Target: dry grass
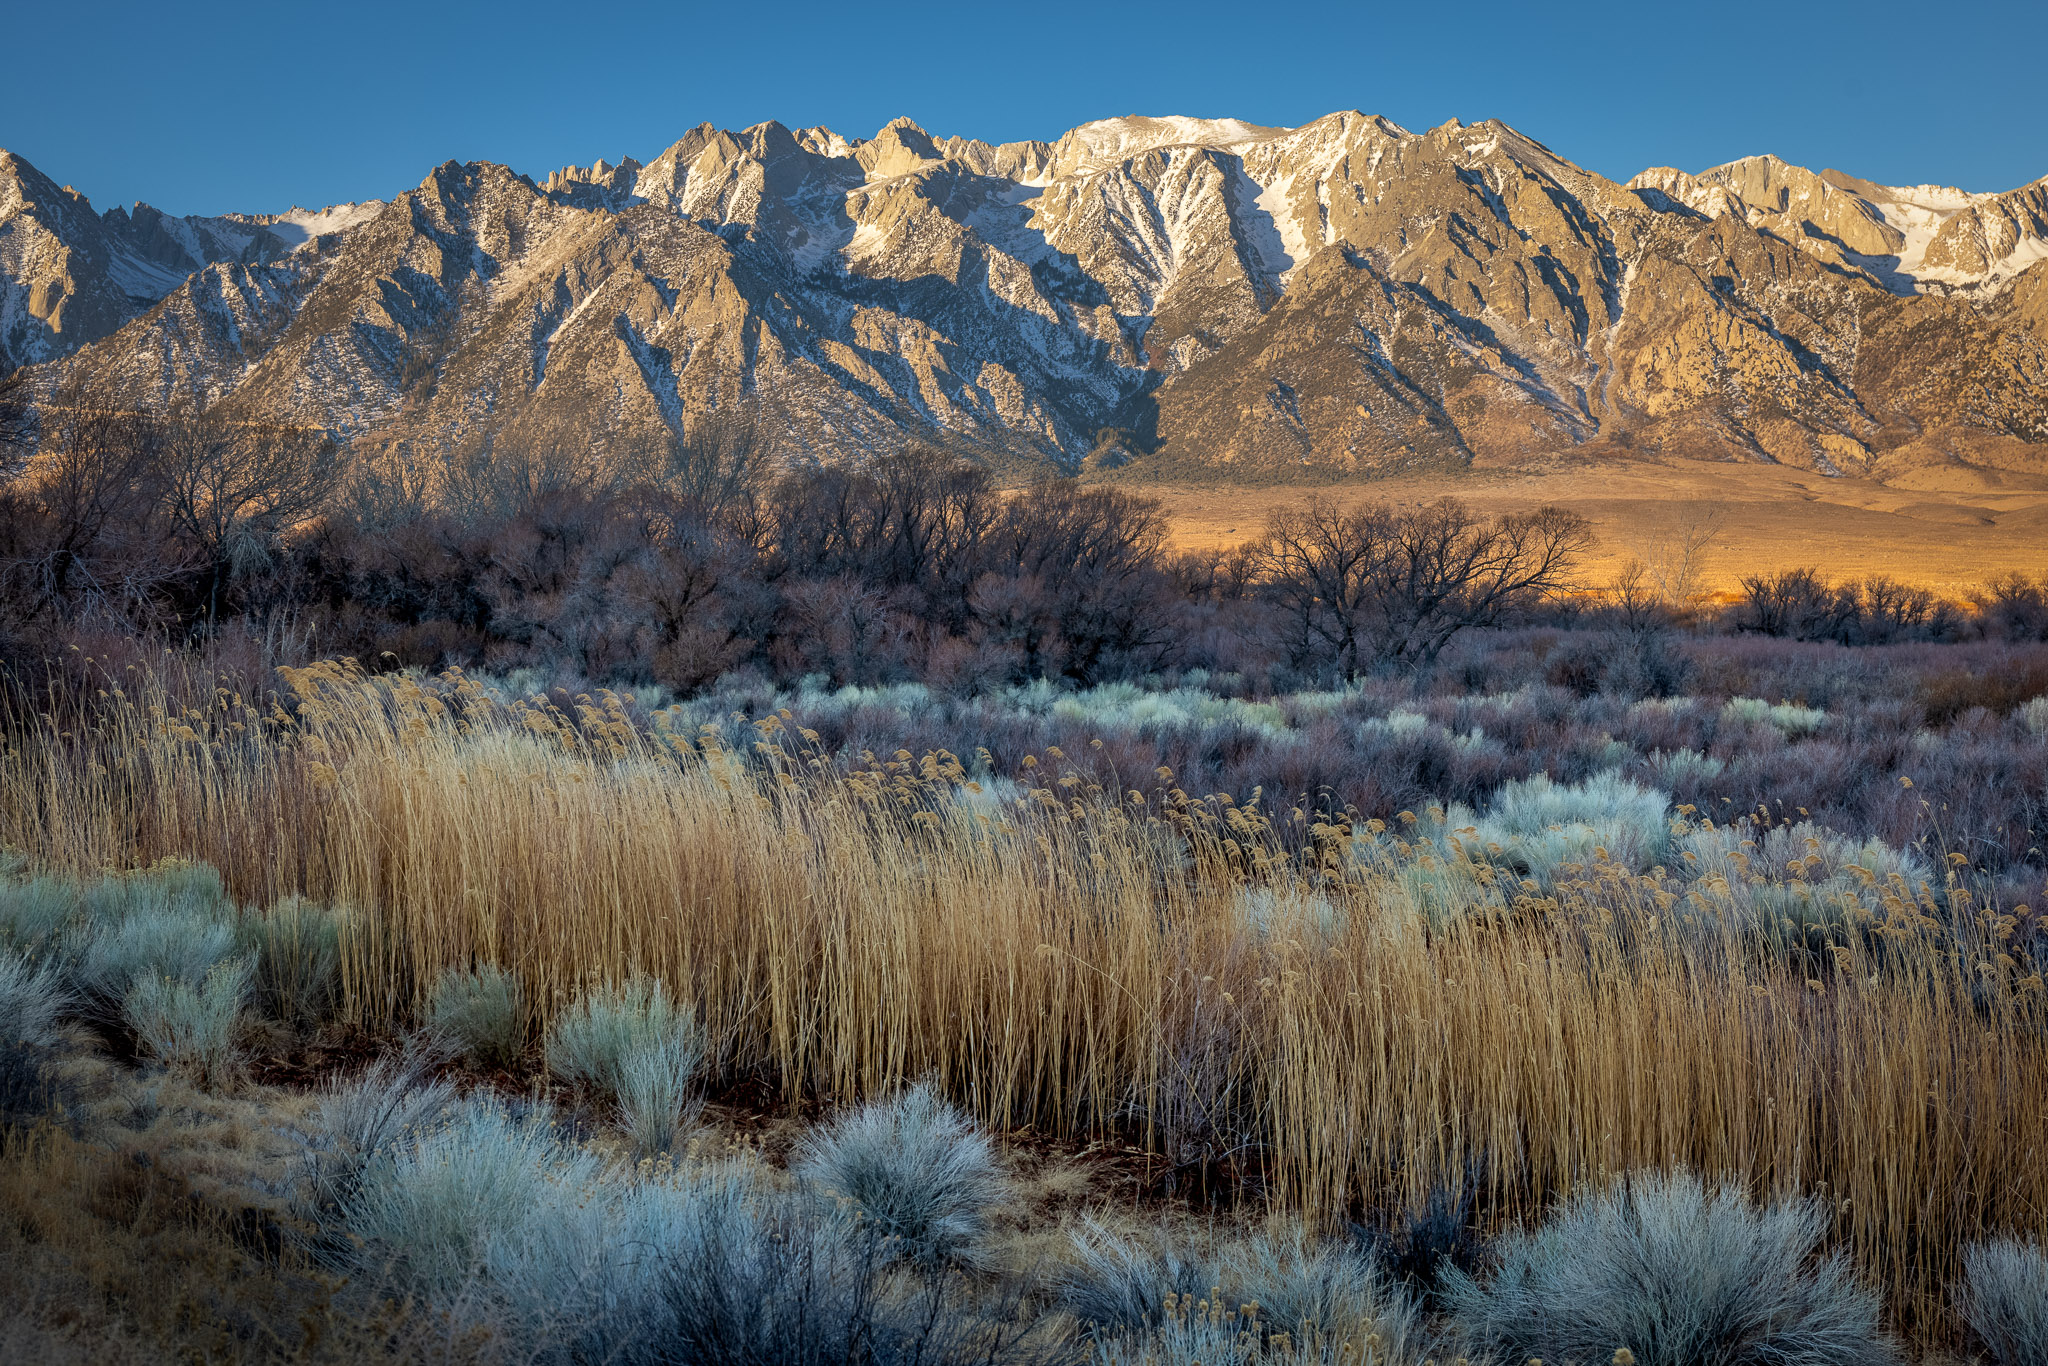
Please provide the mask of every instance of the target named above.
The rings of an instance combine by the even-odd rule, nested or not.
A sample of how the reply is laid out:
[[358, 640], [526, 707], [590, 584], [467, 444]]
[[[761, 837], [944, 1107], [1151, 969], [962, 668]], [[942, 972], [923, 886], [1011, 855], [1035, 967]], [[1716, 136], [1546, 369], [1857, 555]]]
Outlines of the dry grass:
[[[1537, 1216], [1560, 1196], [1631, 1169], [1684, 1166], [1764, 1195], [1819, 1194], [1845, 1242], [1910, 1330], [1945, 1334], [1943, 1298], [1965, 1242], [1991, 1232], [2040, 1233], [2048, 1211], [2048, 1108], [2043, 988], [2001, 951], [2010, 921], [1972, 908], [1960, 888], [1895, 889], [1833, 951], [1794, 961], [1737, 934], [1706, 893], [1602, 864], [1513, 910], [1431, 929], [1391, 887], [1349, 859], [1348, 832], [1288, 809], [1273, 814], [1189, 797], [1149, 774], [1147, 799], [1094, 790], [1048, 753], [1026, 805], [985, 809], [954, 798], [966, 777], [952, 757], [900, 755], [839, 775], [769, 717], [752, 764], [697, 737], [639, 732], [608, 698], [569, 714], [495, 704], [456, 675], [434, 689], [327, 665], [289, 673], [285, 706], [228, 696], [178, 716], [146, 678], [93, 710], [24, 727], [0, 762], [0, 839], [56, 867], [136, 866], [173, 853], [215, 862], [240, 897], [267, 903], [294, 891], [344, 907], [344, 1009], [371, 1026], [417, 1018], [444, 968], [495, 961], [521, 980], [533, 1035], [590, 981], [649, 973], [696, 1007], [723, 1075], [763, 1079], [789, 1096], [851, 1101], [927, 1077], [992, 1127], [1071, 1139], [1114, 1133], [1197, 1169], [1206, 1162], [1318, 1221], [1420, 1200], [1431, 1186], [1479, 1172], [1482, 1208], [1494, 1223]], [[1270, 884], [1313, 913], [1248, 925], [1240, 889]]]

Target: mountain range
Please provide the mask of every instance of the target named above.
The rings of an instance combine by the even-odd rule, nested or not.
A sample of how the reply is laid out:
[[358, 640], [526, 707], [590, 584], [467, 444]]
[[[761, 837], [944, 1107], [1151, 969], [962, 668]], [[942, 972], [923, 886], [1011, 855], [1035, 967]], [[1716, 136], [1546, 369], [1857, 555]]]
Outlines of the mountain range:
[[700, 125], [651, 161], [568, 167], [537, 181], [496, 163], [446, 163], [392, 198], [277, 215], [168, 216], [144, 205], [102, 213], [16, 156], [0, 152], [0, 372], [26, 364], [47, 400], [206, 409], [234, 421], [319, 428], [343, 443], [366, 476], [430, 494], [466, 469], [557, 460], [593, 478], [654, 453], [735, 433], [777, 460], [837, 460], [924, 442], [1023, 467], [1270, 481], [1565, 460], [1621, 452], [1782, 464], [1904, 481], [1943, 464], [2048, 473], [2048, 177], [2001, 195], [1879, 184], [1758, 155], [1698, 173], [1656, 167], [1618, 185], [1497, 121], [1416, 131], [1350, 111], [1287, 130], [1226, 119], [1122, 117], [1084, 125], [1049, 143], [936, 138], [904, 118], [864, 140], [769, 122], [736, 133]]

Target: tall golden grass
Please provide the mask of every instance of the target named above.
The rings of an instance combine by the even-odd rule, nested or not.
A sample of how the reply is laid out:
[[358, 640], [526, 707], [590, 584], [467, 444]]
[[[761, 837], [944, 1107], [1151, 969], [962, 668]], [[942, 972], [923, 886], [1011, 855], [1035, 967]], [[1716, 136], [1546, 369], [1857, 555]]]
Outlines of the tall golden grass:
[[1712, 891], [1599, 863], [1542, 897], [1528, 884], [1512, 910], [1433, 923], [1348, 852], [1352, 833], [1308, 811], [1188, 797], [1162, 772], [1106, 790], [1055, 750], [1027, 769], [1027, 803], [981, 801], [954, 756], [894, 754], [845, 772], [816, 754], [781, 716], [759, 719], [755, 754], [635, 724], [613, 697], [508, 706], [457, 673], [427, 685], [332, 664], [285, 673], [279, 695], [176, 707], [161, 680], [139, 676], [78, 708], [18, 719], [0, 766], [0, 839], [49, 865], [85, 871], [184, 856], [215, 862], [241, 897], [266, 903], [296, 891], [347, 908], [346, 1009], [372, 1029], [410, 1020], [445, 967], [493, 960], [521, 979], [537, 1027], [590, 982], [648, 971], [696, 1002], [727, 1076], [757, 1075], [795, 1096], [845, 1100], [928, 1075], [991, 1124], [1069, 1138], [1115, 1134], [1178, 1162], [1228, 1161], [1270, 1200], [1322, 1221], [1419, 1200], [1432, 1183], [1476, 1180], [1490, 1220], [1534, 1217], [1565, 1192], [1638, 1168], [1681, 1165], [1743, 1179], [1756, 1194], [1819, 1193], [1834, 1203], [1839, 1233], [1914, 1330], [1939, 1333], [1961, 1243], [1987, 1232], [2048, 1230], [2048, 1002], [2003, 946], [2013, 919], [1972, 905], [1962, 886], [1892, 890], [1842, 941], [1812, 953], [1777, 951], [1716, 910]]

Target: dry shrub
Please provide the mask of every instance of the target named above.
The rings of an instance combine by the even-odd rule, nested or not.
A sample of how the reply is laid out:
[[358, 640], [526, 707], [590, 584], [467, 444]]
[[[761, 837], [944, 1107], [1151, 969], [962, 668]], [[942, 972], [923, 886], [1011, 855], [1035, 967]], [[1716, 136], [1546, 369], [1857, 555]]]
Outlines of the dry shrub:
[[1694, 1175], [1638, 1174], [1613, 1191], [1575, 1199], [1539, 1229], [1507, 1235], [1497, 1248], [1499, 1267], [1483, 1283], [1454, 1270], [1447, 1276], [1452, 1313], [1475, 1350], [1505, 1360], [1605, 1361], [1623, 1348], [1645, 1363], [1713, 1362], [1720, 1366], [1892, 1366], [1899, 1356], [1879, 1326], [1879, 1296], [1858, 1284], [1846, 1256], [1819, 1254], [1829, 1215], [1817, 1201], [1793, 1201], [1758, 1209], [1731, 1184], [1709, 1189]]

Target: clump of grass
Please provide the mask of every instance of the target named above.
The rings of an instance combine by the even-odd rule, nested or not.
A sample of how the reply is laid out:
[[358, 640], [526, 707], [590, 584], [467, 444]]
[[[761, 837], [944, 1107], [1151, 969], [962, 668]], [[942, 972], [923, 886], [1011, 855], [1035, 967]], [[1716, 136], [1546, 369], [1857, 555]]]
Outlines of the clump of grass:
[[254, 983], [257, 1000], [266, 1012], [283, 1023], [302, 1029], [318, 1024], [332, 1012], [339, 983], [342, 919], [337, 912], [296, 895], [284, 898], [266, 912], [249, 914], [241, 923], [240, 941], [255, 957]]
[[57, 941], [63, 928], [79, 910], [80, 898], [77, 884], [69, 879], [44, 876], [20, 882], [0, 880], [0, 947], [10, 947], [24, 954], [40, 955]]
[[693, 1035], [673, 1034], [628, 1052], [621, 1066], [615, 1094], [624, 1130], [638, 1152], [648, 1156], [676, 1151], [697, 1109], [691, 1086], [702, 1049]]
[[562, 1081], [608, 1096], [617, 1096], [630, 1059], [635, 1053], [668, 1040], [689, 1040], [695, 1044], [693, 1064], [702, 1057], [702, 1036], [690, 1007], [672, 1001], [660, 981], [638, 976], [621, 985], [591, 991], [556, 1018], [547, 1035], [546, 1050], [549, 1070]]
[[1157, 1322], [1164, 1305], [1203, 1293], [1214, 1283], [1210, 1262], [1192, 1250], [1162, 1240], [1124, 1238], [1094, 1219], [1086, 1219], [1074, 1230], [1065, 1260], [1054, 1270], [1050, 1284], [1057, 1303], [1100, 1336], [1110, 1336]]
[[351, 1076], [327, 1080], [320, 1093], [316, 1113], [328, 1141], [315, 1146], [310, 1154], [310, 1188], [305, 1197], [316, 1218], [327, 1216], [357, 1189], [366, 1164], [423, 1133], [455, 1107], [459, 1095], [450, 1083], [433, 1077], [430, 1070], [437, 1057], [433, 1041], [415, 1039], [395, 1053], [384, 1055]]
[[[1173, 1351], [1228, 1344], [1227, 1336], [1211, 1332], [1229, 1322], [1256, 1334], [1260, 1344], [1276, 1333], [1306, 1343], [1320, 1338], [1334, 1350], [1348, 1341], [1356, 1353], [1371, 1339], [1383, 1353], [1402, 1353], [1419, 1332], [1418, 1314], [1406, 1294], [1372, 1258], [1346, 1245], [1312, 1241], [1298, 1228], [1273, 1228], [1228, 1240], [1205, 1252], [1183, 1248], [1159, 1238], [1126, 1239], [1094, 1221], [1085, 1221], [1074, 1233], [1068, 1259], [1052, 1280], [1056, 1302], [1087, 1327], [1096, 1343], [1131, 1360], [1142, 1360], [1146, 1351]], [[1257, 1305], [1257, 1328], [1245, 1323], [1240, 1306]]]
[[516, 1061], [526, 1046], [522, 995], [517, 981], [495, 964], [484, 964], [472, 970], [449, 969], [437, 981], [429, 1002], [428, 1021], [431, 1030], [449, 1042], [473, 1065], [489, 1068], [506, 1068]]
[[1730, 1183], [1709, 1188], [1695, 1174], [1639, 1174], [1612, 1190], [1575, 1199], [1539, 1229], [1509, 1234], [1497, 1246], [1498, 1270], [1484, 1282], [1455, 1271], [1445, 1273], [1449, 1304], [1472, 1349], [1506, 1360], [1604, 1361], [1623, 1347], [1645, 1362], [1713, 1362], [1731, 1366], [1892, 1366], [1898, 1355], [1879, 1325], [1878, 1297], [1856, 1281], [1845, 1256], [1819, 1254], [1828, 1216], [1816, 1201], [1791, 1201], [1760, 1209]]
[[237, 1064], [236, 1044], [254, 967], [248, 958], [234, 958], [214, 965], [198, 985], [170, 976], [146, 976], [134, 984], [123, 1005], [123, 1016], [142, 1050], [170, 1066], [188, 1074], [201, 1085], [214, 1086], [231, 1076]]
[[1725, 720], [1773, 726], [1790, 739], [1810, 734], [1819, 728], [1827, 720], [1827, 713], [1823, 710], [1792, 703], [1773, 704], [1757, 698], [1737, 697], [1729, 700], [1722, 709], [1721, 716]]
[[637, 977], [618, 987], [602, 989], [586, 995], [556, 1020], [547, 1037], [548, 1067], [557, 1077], [615, 1103], [629, 1137], [641, 1152], [651, 1154], [674, 1150], [694, 1111], [692, 1083], [705, 1054], [705, 1041], [691, 1008], [671, 1001], [660, 981]]
[[535, 1223], [544, 1223], [567, 1203], [555, 1197], [565, 1190], [579, 1196], [595, 1182], [602, 1165], [594, 1156], [561, 1142], [546, 1110], [517, 1114], [497, 1102], [479, 1100], [462, 1106], [451, 1118], [370, 1154], [351, 1190], [342, 1193], [334, 1218], [345, 1238], [333, 1241], [337, 1256], [355, 1268], [393, 1272], [434, 1300], [448, 1302], [485, 1273], [487, 1258], [532, 1243]]
[[0, 1050], [51, 1047], [57, 1040], [57, 1024], [70, 999], [61, 974], [54, 966], [34, 964], [23, 954], [0, 947]]
[[1556, 783], [1543, 773], [1501, 786], [1486, 817], [1478, 821], [1468, 854], [1495, 858], [1546, 885], [1564, 864], [1592, 865], [1599, 857], [1630, 871], [1642, 871], [1663, 857], [1670, 840], [1670, 796], [1638, 785], [1610, 769], [1576, 784]]
[[234, 926], [201, 910], [173, 904], [148, 904], [131, 909], [117, 919], [89, 921], [74, 931], [67, 956], [73, 961], [75, 978], [82, 992], [103, 1009], [118, 1010], [138, 985], [166, 980], [195, 990], [215, 969], [235, 956], [237, 948]]
[[890, 1239], [908, 1256], [924, 1265], [979, 1262], [992, 1211], [1005, 1190], [1005, 1178], [987, 1136], [925, 1083], [890, 1099], [867, 1104], [808, 1137], [801, 1146], [792, 1170], [815, 1190], [845, 1203], [867, 1228]]
[[1963, 1251], [1963, 1273], [1954, 1295], [1960, 1316], [1996, 1366], [2035, 1366], [2048, 1360], [2048, 1255], [2038, 1242], [2001, 1238], [1972, 1244]]

